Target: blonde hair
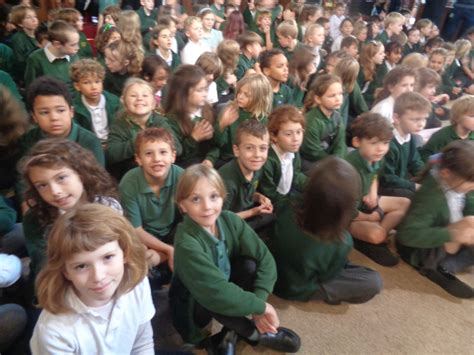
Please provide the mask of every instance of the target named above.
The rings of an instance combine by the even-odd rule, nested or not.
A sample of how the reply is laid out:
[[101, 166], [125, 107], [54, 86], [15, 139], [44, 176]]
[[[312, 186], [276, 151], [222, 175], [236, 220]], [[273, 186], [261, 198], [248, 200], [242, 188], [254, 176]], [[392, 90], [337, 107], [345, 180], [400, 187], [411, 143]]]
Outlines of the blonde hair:
[[291, 37], [292, 39], [296, 39], [298, 34], [298, 28], [294, 20], [285, 20], [279, 24], [276, 30], [276, 33], [284, 37]]
[[125, 10], [120, 13], [119, 20], [116, 25], [120, 32], [122, 36], [122, 40], [129, 42], [135, 45], [140, 51], [144, 53], [144, 50], [142, 46], [142, 38], [140, 28], [140, 19], [138, 15], [135, 11], [131, 10]]
[[9, 21], [15, 25], [16, 26], [20, 26], [22, 22], [25, 18], [27, 16], [27, 12], [30, 11], [36, 14], [37, 16], [37, 13], [35, 9], [29, 6], [25, 5], [18, 5], [13, 7], [12, 7], [11, 11], [9, 15]]
[[426, 67], [428, 63], [428, 59], [420, 53], [418, 53], [414, 52], [409, 54], [404, 57], [401, 63], [403, 65], [407, 67], [409, 67], [413, 69], [418, 69], [424, 67]]
[[450, 121], [453, 126], [456, 126], [463, 117], [463, 116], [467, 115], [474, 116], [474, 96], [467, 95], [459, 98], [454, 101], [450, 113]]
[[154, 93], [154, 89], [152, 85], [148, 82], [140, 78], [132, 77], [134, 78], [131, 78], [127, 79], [122, 90], [122, 94], [121, 97], [123, 100], [126, 96], [130, 88], [135, 85], [139, 85], [144, 86], [148, 88], [153, 95]]
[[147, 264], [145, 254], [145, 247], [135, 233], [134, 229], [126, 219], [110, 207], [98, 204], [85, 204], [58, 217], [48, 237], [47, 256], [47, 262], [38, 276], [36, 282], [36, 289], [39, 306], [54, 314], [66, 313], [73, 311], [67, 303], [66, 294], [72, 284], [64, 275], [66, 261], [71, 258], [74, 254], [86, 251], [91, 252], [110, 242], [117, 241], [123, 252], [125, 264], [123, 277], [116, 291], [115, 297], [117, 298], [131, 290], [143, 280], [147, 272]]
[[265, 75], [261, 74], [251, 74], [243, 77], [237, 84], [236, 91], [236, 96], [241, 88], [246, 85], [248, 86], [249, 92], [253, 93], [253, 97], [250, 98], [249, 103], [249, 107], [245, 110], [252, 113], [255, 118], [259, 119], [262, 117], [268, 116], [271, 110], [272, 103], [273, 99], [273, 90], [270, 83], [268, 79]]
[[455, 58], [460, 59], [466, 56], [470, 51], [472, 47], [472, 45], [470, 41], [466, 39], [459, 39], [454, 43], [455, 49]]
[[354, 25], [353, 35], [356, 37], [365, 30], [365, 31], [369, 31], [368, 30], [367, 24], [363, 21], [356, 21], [354, 24]]
[[405, 17], [401, 14], [397, 12], [391, 12], [385, 16], [384, 23], [384, 27], [387, 28], [391, 25], [396, 23], [399, 22], [405, 22]]
[[139, 75], [144, 57], [143, 52], [136, 47], [133, 43], [126, 41], [122, 40], [118, 40], [109, 44], [105, 47], [104, 51], [108, 49], [112, 52], [112, 54], [118, 58], [122, 62], [126, 60], [129, 62], [127, 66], [127, 73], [134, 76]]
[[334, 68], [333, 74], [339, 77], [342, 81], [343, 86], [346, 92], [350, 93], [353, 91], [357, 78], [360, 68], [358, 61], [354, 58], [350, 56], [346, 56], [340, 59]]
[[180, 177], [177, 185], [176, 192], [176, 201], [178, 204], [182, 201], [189, 197], [193, 191], [197, 183], [200, 178], [205, 178], [209, 183], [212, 186], [217, 190], [222, 198], [225, 198], [226, 194], [226, 190], [225, 185], [221, 177], [218, 172], [214, 169], [206, 166], [202, 164], [196, 164], [187, 168]]
[[303, 38], [303, 42], [306, 43], [307, 43], [307, 37], [313, 35], [316, 30], [322, 30], [324, 33], [324, 27], [319, 24], [315, 23], [317, 24], [312, 24], [308, 26], [306, 30]]
[[239, 58], [240, 52], [240, 48], [239, 44], [235, 40], [229, 39], [225, 39], [217, 46], [217, 53], [222, 62], [224, 69], [223, 67], [224, 74], [227, 72], [234, 72], [237, 66]]
[[187, 31], [188, 31], [191, 26], [195, 23], [202, 23], [201, 19], [199, 17], [195, 16], [190, 16], [186, 18], [184, 22], [184, 30]]

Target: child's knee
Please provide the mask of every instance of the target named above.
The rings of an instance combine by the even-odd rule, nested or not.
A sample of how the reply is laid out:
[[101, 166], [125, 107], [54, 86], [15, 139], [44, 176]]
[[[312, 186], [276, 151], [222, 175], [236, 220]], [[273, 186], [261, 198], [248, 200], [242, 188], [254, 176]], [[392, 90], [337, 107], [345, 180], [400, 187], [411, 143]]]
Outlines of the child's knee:
[[369, 242], [373, 243], [374, 244], [379, 244], [385, 241], [387, 237], [387, 233], [384, 228], [378, 225], [373, 227], [369, 230], [368, 235]]

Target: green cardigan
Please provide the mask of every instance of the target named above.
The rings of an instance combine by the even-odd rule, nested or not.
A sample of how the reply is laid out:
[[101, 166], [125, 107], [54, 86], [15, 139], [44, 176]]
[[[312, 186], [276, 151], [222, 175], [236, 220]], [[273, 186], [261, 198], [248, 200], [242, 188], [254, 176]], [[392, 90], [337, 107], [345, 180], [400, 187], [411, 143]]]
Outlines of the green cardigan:
[[383, 87], [383, 80], [388, 71], [386, 66], [383, 62], [381, 65], [377, 65], [375, 74], [373, 80], [369, 81], [366, 79], [362, 68], [360, 68], [359, 73], [357, 78], [357, 82], [360, 88], [361, 88], [362, 94], [368, 107], [371, 108], [373, 104], [375, 92], [376, 89]]
[[262, 314], [265, 310], [265, 304], [268, 296], [272, 291], [277, 276], [275, 263], [273, 258], [266, 246], [256, 234], [243, 220], [233, 213], [223, 210], [217, 221], [219, 229], [224, 235], [228, 257], [230, 261], [238, 257], [248, 257], [254, 259], [257, 264], [256, 278], [253, 292], [245, 291], [240, 287], [230, 281], [219, 268], [215, 243], [204, 229], [193, 221], [189, 216], [185, 216], [183, 222], [179, 224], [175, 235], [174, 266], [174, 273], [170, 291], [170, 300], [174, 325], [181, 335], [185, 342], [198, 343], [206, 336], [205, 332], [194, 323], [193, 317], [195, 301], [212, 312], [228, 316], [243, 317], [254, 314]]
[[39, 45], [36, 39], [29, 36], [23, 31], [19, 29], [12, 37], [11, 41], [11, 45], [15, 57], [14, 68], [15, 78], [23, 80], [23, 76], [25, 69], [26, 65], [26, 61], [30, 54], [36, 50], [39, 49]]

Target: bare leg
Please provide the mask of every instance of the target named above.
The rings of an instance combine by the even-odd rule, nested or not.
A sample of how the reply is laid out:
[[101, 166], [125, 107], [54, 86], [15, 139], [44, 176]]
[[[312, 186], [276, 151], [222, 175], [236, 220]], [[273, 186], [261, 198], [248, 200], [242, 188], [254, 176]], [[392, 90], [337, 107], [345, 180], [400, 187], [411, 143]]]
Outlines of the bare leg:
[[406, 198], [400, 197], [385, 196], [381, 196], [379, 200], [379, 204], [380, 208], [384, 211], [385, 215], [380, 224], [384, 228], [387, 233], [394, 228], [400, 223], [404, 216], [410, 205], [410, 200]]

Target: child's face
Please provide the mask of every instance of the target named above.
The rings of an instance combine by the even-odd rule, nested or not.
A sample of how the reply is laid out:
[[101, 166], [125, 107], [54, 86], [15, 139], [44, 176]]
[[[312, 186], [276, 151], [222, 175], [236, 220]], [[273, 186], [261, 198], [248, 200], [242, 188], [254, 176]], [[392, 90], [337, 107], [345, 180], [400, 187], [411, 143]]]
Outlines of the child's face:
[[186, 34], [191, 41], [198, 42], [202, 39], [203, 33], [203, 27], [201, 22], [199, 21], [194, 21], [189, 27], [186, 32]]
[[440, 175], [446, 184], [453, 190], [458, 193], [468, 193], [474, 190], [474, 181], [469, 181], [464, 178], [457, 175], [453, 173], [449, 170], [445, 168], [440, 170]]
[[364, 138], [354, 137], [353, 142], [354, 147], [358, 149], [361, 156], [371, 164], [379, 161], [385, 156], [389, 149], [390, 140], [385, 141], [380, 139], [377, 137], [368, 138]]
[[325, 36], [324, 29], [322, 28], [318, 28], [314, 30], [312, 34], [311, 34], [307, 37], [307, 41], [308, 41], [310, 45], [315, 46], [321, 46], [323, 45], [325, 40]]
[[462, 118], [458, 121], [458, 125], [459, 125], [466, 131], [470, 132], [474, 132], [474, 115], [466, 114], [461, 117]]
[[363, 29], [356, 37], [359, 41], [363, 43], [364, 42], [368, 39], [367, 38], [368, 33], [367, 29]]
[[81, 16], [80, 15], [78, 19], [75, 23], [75, 26], [78, 31], [82, 31], [83, 30], [84, 20], [83, 22], [83, 17]]
[[288, 61], [284, 54], [277, 54], [271, 58], [269, 67], [263, 69], [263, 73], [268, 77], [278, 82], [283, 83], [288, 80]]
[[215, 16], [213, 13], [209, 13], [202, 17], [202, 22], [203, 28], [207, 31], [211, 31], [215, 23]]
[[321, 96], [314, 95], [314, 99], [316, 104], [329, 111], [337, 110], [342, 105], [343, 99], [343, 89], [340, 83], [337, 82], [330, 85], [324, 94]]
[[402, 54], [401, 50], [396, 50], [389, 52], [386, 57], [387, 61], [393, 64], [397, 64], [400, 62], [402, 55]]
[[445, 65], [448, 66], [452, 64], [455, 58], [455, 51], [448, 51], [447, 58], [446, 56], [446, 61]]
[[285, 9], [283, 12], [283, 20], [295, 20], [296, 16], [296, 14], [295, 12], [290, 10], [291, 9]]
[[264, 29], [265, 27], [269, 27], [271, 24], [271, 17], [266, 15], [261, 15], [258, 17], [257, 24], [260, 29]]
[[267, 159], [269, 146], [269, 135], [265, 134], [262, 138], [257, 137], [250, 134], [243, 133], [240, 137], [240, 142], [238, 145], [234, 144], [233, 147], [233, 152], [239, 163], [240, 167], [244, 169], [249, 172], [256, 172], [262, 168]]
[[171, 31], [171, 36], [174, 37], [175, 37], [177, 31], [177, 27], [175, 22], [173, 21], [171, 21], [169, 27], [170, 33]]
[[208, 89], [209, 84], [207, 79], [203, 78], [198, 84], [191, 88], [188, 97], [188, 101], [189, 107], [193, 109], [194, 110], [203, 107], [207, 101]]
[[170, 30], [168, 29], [164, 29], [160, 31], [157, 41], [158, 47], [163, 48], [161, 49], [169, 50], [172, 46], [172, 39], [173, 37]]
[[389, 28], [394, 34], [399, 35], [403, 29], [404, 21], [397, 21], [393, 23], [392, 23]]
[[78, 52], [79, 48], [79, 34], [76, 32], [72, 32], [67, 35], [68, 41], [63, 44], [62, 44], [58, 41], [54, 41], [52, 42], [53, 46], [57, 49], [59, 55], [67, 55], [72, 56], [76, 54]]
[[300, 123], [289, 121], [280, 125], [278, 132], [275, 136], [272, 136], [272, 141], [284, 152], [291, 152], [293, 153], [298, 152], [303, 140], [304, 131]]
[[148, 86], [141, 84], [132, 84], [128, 89], [122, 99], [125, 108], [128, 114], [138, 117], [142, 117], [148, 115], [154, 110], [156, 103], [153, 92], [151, 90]]
[[408, 36], [408, 42], [412, 44], [418, 44], [420, 40], [420, 31], [418, 30], [414, 30], [410, 32]]
[[114, 20], [112, 16], [113, 15], [106, 15], [104, 19], [104, 23], [107, 24], [113, 25], [114, 26], [116, 25]]
[[411, 92], [414, 90], [415, 78], [416, 77], [410, 76], [405, 76], [396, 84], [392, 86], [389, 86], [389, 91], [391, 96], [395, 98], [396, 98], [402, 94], [407, 92]]
[[282, 49], [283, 48], [287, 48], [291, 46], [292, 42], [292, 38], [287, 36], [288, 37], [286, 37], [282, 35], [277, 33], [277, 38], [279, 43]]
[[359, 52], [358, 46], [355, 44], [353, 44], [346, 48], [345, 49], [346, 53], [350, 55], [352, 57], [356, 59], [358, 58]]
[[84, 251], [73, 254], [67, 261], [65, 265], [64, 277], [70, 281], [73, 285], [76, 293], [79, 298], [86, 306], [93, 307], [100, 307], [105, 305], [112, 300], [123, 278], [126, 260], [117, 240], [107, 243], [92, 251]]
[[380, 48], [376, 54], [374, 55], [373, 60], [374, 63], [379, 65], [383, 63], [385, 56], [384, 46], [380, 46]]
[[117, 51], [113, 51], [108, 48], [106, 48], [104, 52], [105, 58], [105, 63], [108, 69], [111, 73], [120, 73], [125, 72], [128, 64], [128, 60], [121, 60], [118, 55]]
[[84, 188], [81, 180], [77, 172], [66, 166], [53, 168], [39, 166], [35, 166], [30, 169], [28, 176], [31, 182], [43, 200], [48, 204], [56, 208], [66, 211], [70, 210], [77, 206], [79, 202], [83, 201], [85, 199]]
[[432, 69], [438, 73], [442, 71], [444, 67], [446, 61], [444, 57], [442, 55], [434, 54], [436, 55], [431, 55], [429, 59], [428, 67]]
[[73, 109], [67, 102], [63, 96], [45, 96], [39, 95], [34, 100], [33, 105], [32, 116], [34, 120], [45, 134], [50, 137], [61, 138], [67, 137], [71, 131], [72, 119], [74, 115]]
[[344, 15], [345, 11], [345, 7], [343, 6], [340, 6], [336, 7], [334, 14], [339, 17]]
[[429, 38], [433, 38], [439, 36], [440, 32], [438, 26], [434, 25], [431, 28], [429, 35]]
[[185, 199], [178, 203], [182, 212], [187, 214], [191, 219], [201, 226], [207, 229], [214, 227], [219, 216], [222, 210], [223, 202], [223, 197], [216, 187], [212, 186], [206, 178], [202, 177], [198, 179], [192, 193]]
[[433, 83], [432, 84], [428, 84], [422, 88], [421, 88], [419, 92], [426, 98], [431, 101], [434, 97], [436, 93], [437, 85]]
[[169, 75], [167, 71], [163, 68], [158, 68], [155, 72], [153, 77], [151, 83], [156, 91], [160, 91], [166, 85]]
[[170, 144], [161, 140], [157, 140], [155, 141], [146, 141], [141, 144], [138, 154], [136, 154], [136, 161], [139, 166], [141, 166], [144, 172], [145, 176], [152, 180], [165, 181], [171, 166], [175, 161], [176, 156], [176, 152], [172, 150]]
[[395, 126], [399, 131], [402, 135], [415, 134], [421, 132], [424, 128], [426, 124], [427, 119], [429, 115], [429, 112], [417, 111], [411, 110], [407, 110], [401, 115], [394, 113], [394, 118], [393, 116]]
[[250, 54], [251, 58], [257, 58], [260, 54], [262, 51], [262, 47], [260, 43], [258, 42], [254, 42], [246, 47], [249, 54]]
[[374, 22], [370, 25], [372, 26], [372, 30], [373, 38], [374, 38], [380, 33], [380, 29], [379, 25], [375, 22]]
[[332, 74], [334, 70], [335, 67], [339, 61], [340, 60], [334, 57], [330, 57], [327, 61], [326, 64], [325, 69], [328, 74]]
[[154, 5], [154, 0], [141, 0], [140, 2], [141, 6], [143, 6], [146, 10], [151, 11], [154, 9], [155, 3]]
[[22, 28], [27, 31], [34, 31], [37, 29], [39, 22], [38, 23], [38, 18], [35, 11], [28, 10], [30, 11], [26, 11], [26, 13], [21, 25]]
[[245, 109], [249, 107], [251, 100], [251, 92], [248, 86], [249, 85], [242, 85], [236, 95], [236, 101], [239, 108]]
[[340, 31], [343, 36], [348, 36], [352, 34], [353, 30], [353, 26], [351, 22], [347, 21], [345, 21], [341, 27]]
[[103, 80], [94, 74], [90, 74], [82, 77], [78, 82], [74, 83], [75, 89], [81, 93], [89, 103], [99, 103], [101, 95], [103, 91]]
[[426, 26], [421, 28], [420, 29], [421, 34], [425, 37], [428, 37], [430, 34], [432, 29], [432, 25], [428, 25], [430, 26]]

